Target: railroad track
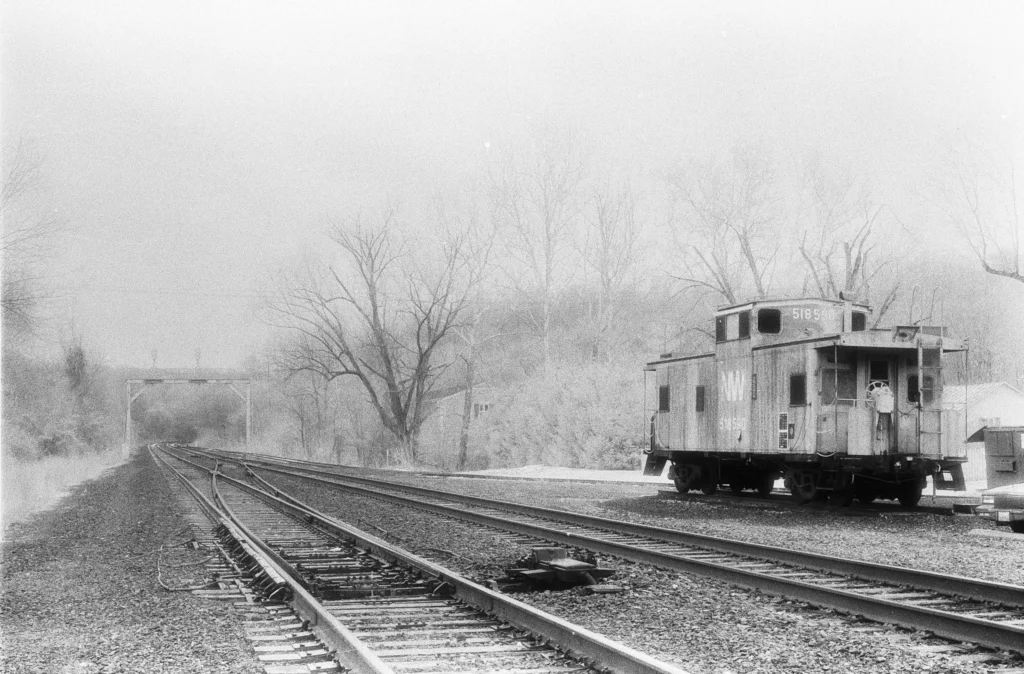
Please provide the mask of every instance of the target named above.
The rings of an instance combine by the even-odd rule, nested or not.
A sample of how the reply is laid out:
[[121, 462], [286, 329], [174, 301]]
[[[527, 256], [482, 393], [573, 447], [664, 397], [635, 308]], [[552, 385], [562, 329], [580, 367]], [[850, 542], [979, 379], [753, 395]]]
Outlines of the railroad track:
[[304, 671], [330, 671], [340, 665], [355, 672], [442, 672], [455, 673], [508, 671], [526, 674], [577, 672], [682, 673], [678, 669], [466, 580], [450, 571], [313, 510], [282, 493], [272, 494], [220, 472], [215, 459], [208, 466], [167, 450], [154, 452], [218, 524], [221, 543], [253, 578], [268, 603], [266, 619], [251, 634], [264, 661], [289, 663], [294, 669], [268, 667], [267, 672]]
[[929, 632], [944, 638], [1024, 654], [1024, 587], [850, 560], [576, 514], [562, 511], [484, 499], [405, 485], [397, 485], [362, 477], [345, 476], [248, 456], [247, 464], [270, 472], [310, 479], [341, 489], [528, 536], [584, 548], [638, 562], [698, 574], [879, 621]]
[[[774, 488], [767, 498], [752, 491], [735, 492], [730, 490], [718, 490], [712, 495], [694, 493], [681, 495], [667, 479], [664, 483], [645, 481], [616, 481], [582, 478], [560, 478], [459, 473], [446, 473], [417, 471], [415, 475], [422, 477], [531, 482], [629, 485], [657, 489], [661, 497], [710, 503], [728, 503], [742, 506], [761, 508], [765, 506], [809, 510], [823, 510], [869, 514], [891, 514], [895, 512], [908, 515], [919, 514], [931, 514], [950, 515], [955, 513], [958, 507], [967, 513], [974, 504], [960, 506], [954, 497], [938, 497], [949, 501], [949, 505], [916, 505], [911, 508], [892, 502], [858, 502], [846, 505], [838, 505], [825, 501], [815, 501], [808, 503], [796, 503], [788, 490], [780, 488]], [[310, 463], [297, 460], [296, 464]]]
[[[701, 503], [727, 503], [738, 507], [762, 509], [766, 507], [791, 509], [801, 511], [833, 512], [869, 516], [874, 515], [899, 516], [934, 515], [952, 515], [958, 513], [970, 513], [977, 504], [967, 503], [970, 499], [966, 497], [938, 497], [938, 501], [949, 501], [943, 505], [918, 505], [908, 508], [896, 502], [878, 501], [867, 503], [858, 501], [845, 505], [837, 505], [829, 501], [795, 502], [789, 490], [776, 487], [766, 499], [751, 491], [733, 492], [729, 490], [719, 490], [710, 495], [698, 493], [680, 494], [667, 479], [663, 485], [647, 481], [613, 481], [581, 478], [567, 479], [543, 477], [445, 473], [424, 471], [410, 472], [379, 469], [351, 469], [371, 478], [375, 474], [381, 478], [389, 474], [451, 479], [488, 480], [519, 482], [570, 483], [605, 485], [626, 485], [658, 489], [659, 497]], [[336, 472], [343, 467], [280, 457], [270, 457], [279, 463], [301, 467], [310, 467], [316, 470], [330, 470], [339, 474], [353, 475], [351, 471]], [[244, 454], [220, 450], [223, 454], [241, 458]]]

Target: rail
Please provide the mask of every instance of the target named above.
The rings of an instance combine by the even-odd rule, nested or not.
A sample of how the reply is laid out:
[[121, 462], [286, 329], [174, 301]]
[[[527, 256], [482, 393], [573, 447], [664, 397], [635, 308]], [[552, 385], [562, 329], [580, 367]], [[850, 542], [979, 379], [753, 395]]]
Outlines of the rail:
[[[353, 540], [357, 546], [377, 555], [417, 569], [452, 588], [455, 597], [521, 630], [535, 634], [558, 645], [560, 649], [598, 668], [626, 674], [685, 674], [684, 670], [659, 661], [631, 648], [609, 641], [604, 637], [477, 584], [441, 566], [396, 547], [385, 541], [321, 513], [274, 487], [263, 490], [218, 472], [217, 479], [259, 498], [286, 513], [333, 536]], [[266, 551], [274, 563], [293, 579], [294, 571], [264, 543], [259, 549]], [[315, 601], [311, 596], [303, 602]], [[302, 593], [296, 590], [296, 596], [302, 597]], [[342, 644], [335, 647], [341, 653]]]
[[[903, 568], [849, 560], [726, 539], [657, 528], [561, 511], [490, 500], [417, 487], [385, 483], [367, 478], [335, 475], [330, 480], [310, 469], [289, 470], [266, 460], [263, 468], [272, 472], [309, 478], [369, 496], [565, 544], [575, 545], [636, 561], [696, 573], [881, 621], [909, 626], [950, 638], [1024, 653], [1024, 612], [1024, 587]], [[1010, 620], [995, 621], [917, 604], [921, 590], [973, 601], [1012, 607]], [[548, 522], [510, 521], [499, 514], [467, 511], [466, 505], [540, 518]], [[763, 560], [786, 568], [761, 569], [749, 560]], [[882, 584], [881, 588], [858, 588], [850, 579]], [[405, 491], [416, 499], [385, 493], [381, 489]], [[684, 546], [676, 550], [657, 549], [666, 545]], [[589, 529], [566, 530], [565, 524]], [[943, 599], [931, 598], [924, 600], [934, 605]], [[808, 570], [826, 575], [816, 579]], [[637, 537], [646, 541], [626, 540], [621, 537]], [[249, 457], [251, 465], [262, 463]], [[338, 479], [357, 484], [341, 484]], [[973, 607], [980, 614], [989, 612]]]

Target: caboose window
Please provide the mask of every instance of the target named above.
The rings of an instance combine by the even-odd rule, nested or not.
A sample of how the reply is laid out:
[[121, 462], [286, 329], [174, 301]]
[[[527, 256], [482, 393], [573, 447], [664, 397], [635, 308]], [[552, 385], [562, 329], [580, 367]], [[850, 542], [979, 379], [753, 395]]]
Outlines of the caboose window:
[[790, 406], [801, 406], [806, 405], [807, 400], [806, 393], [806, 374], [798, 374], [790, 376]]
[[721, 342], [730, 341], [742, 338], [749, 337], [749, 314], [748, 312], [730, 314], [716, 318], [716, 342]]
[[866, 313], [856, 311], [852, 313], [852, 331], [864, 331], [866, 328]]
[[695, 401], [695, 412], [705, 412], [705, 386], [701, 385], [696, 386]]
[[[907, 398], [908, 402], [917, 403], [921, 400], [922, 390], [919, 386], [919, 380], [917, 375], [912, 375], [908, 377], [907, 392]], [[923, 403], [928, 404], [933, 403], [934, 397], [933, 378], [929, 375], [924, 375], [924, 386], [923, 390], [924, 398]]]
[[777, 309], [760, 309], [757, 313], [757, 329], [759, 333], [766, 334], [779, 334], [781, 331], [781, 310]]
[[670, 387], [667, 385], [663, 385], [659, 387], [659, 412], [666, 412], [670, 411]]
[[836, 368], [823, 368], [821, 374], [822, 404], [831, 404], [852, 405], [857, 395], [857, 375], [855, 367], [845, 366]]

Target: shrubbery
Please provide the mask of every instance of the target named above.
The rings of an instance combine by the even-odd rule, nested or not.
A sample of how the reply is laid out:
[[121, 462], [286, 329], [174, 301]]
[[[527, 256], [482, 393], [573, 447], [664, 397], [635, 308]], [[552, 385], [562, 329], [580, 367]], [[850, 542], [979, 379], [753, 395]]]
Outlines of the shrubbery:
[[591, 469], [630, 469], [638, 467], [643, 435], [641, 400], [643, 395], [642, 373], [631, 363], [619, 364], [588, 363], [574, 367], [565, 366], [538, 373], [507, 389], [497, 391], [488, 413], [478, 418], [472, 427], [470, 468], [493, 468], [540, 464]]
[[87, 354], [78, 346], [67, 348], [61, 361], [34, 359], [9, 350], [3, 354], [3, 442], [5, 454], [27, 460], [55, 456], [82, 455], [106, 450], [118, 443], [121, 433], [113, 373], [108, 369], [89, 365]]

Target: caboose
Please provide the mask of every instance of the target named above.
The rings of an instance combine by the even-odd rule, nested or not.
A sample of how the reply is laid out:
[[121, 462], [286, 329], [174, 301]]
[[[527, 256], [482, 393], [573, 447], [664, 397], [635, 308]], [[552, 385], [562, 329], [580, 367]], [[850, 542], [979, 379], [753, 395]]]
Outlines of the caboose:
[[944, 327], [915, 325], [869, 330], [870, 307], [847, 300], [793, 299], [753, 301], [720, 309], [715, 313], [715, 347], [712, 353], [690, 356], [664, 354], [645, 368], [655, 378], [657, 409], [648, 409], [650, 439], [644, 474], [659, 475], [670, 461], [669, 476], [682, 494], [694, 488], [710, 495], [725, 485], [735, 492], [751, 488], [766, 497], [781, 476], [797, 502], [828, 498], [846, 506], [855, 498], [865, 502], [880, 498], [897, 499], [907, 508], [918, 503], [929, 475], [939, 489], [965, 490], [962, 465], [966, 460], [961, 428], [942, 410], [943, 364], [947, 353], [967, 351], [965, 341], [949, 337]]

